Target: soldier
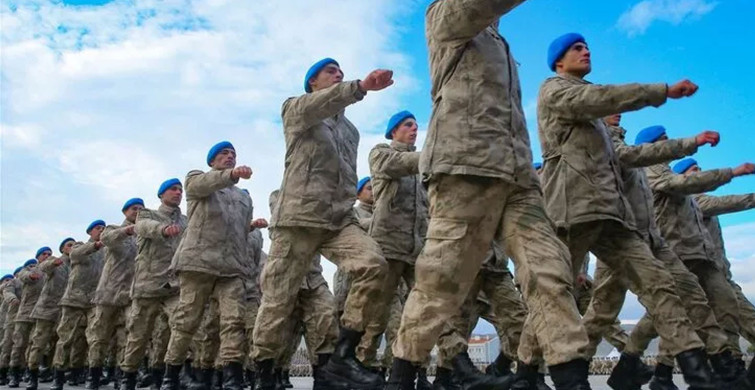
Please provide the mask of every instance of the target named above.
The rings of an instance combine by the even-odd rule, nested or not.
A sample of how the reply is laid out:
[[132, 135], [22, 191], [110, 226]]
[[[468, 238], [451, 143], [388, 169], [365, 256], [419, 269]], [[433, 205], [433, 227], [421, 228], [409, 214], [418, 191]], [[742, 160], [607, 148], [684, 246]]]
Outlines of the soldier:
[[[99, 388], [103, 365], [107, 356], [107, 348], [113, 339], [116, 344], [116, 361], [122, 360], [126, 344], [125, 326], [131, 302], [129, 292], [134, 278], [135, 259], [137, 252], [136, 227], [135, 223], [140, 210], [144, 208], [144, 201], [139, 198], [132, 198], [125, 202], [122, 209], [125, 219], [121, 225], [110, 225], [105, 228], [101, 236], [102, 243], [107, 248], [103, 270], [96, 290], [93, 302], [95, 304], [93, 320], [90, 324], [92, 337], [89, 341], [89, 382], [87, 386], [87, 390], [95, 390]], [[108, 375], [116, 379], [114, 387], [118, 387], [117, 375]]]
[[[13, 322], [14, 326], [13, 337], [13, 346], [10, 361], [10, 379], [7, 387], [14, 388], [19, 387], [21, 377], [26, 366], [26, 351], [28, 346], [29, 336], [33, 327], [34, 323], [30, 316], [33, 309], [38, 299], [45, 281], [44, 274], [39, 273], [36, 269], [38, 262], [36, 259], [30, 259], [24, 263], [16, 278], [23, 283], [21, 299], [17, 313]], [[50, 256], [51, 250], [46, 247], [39, 250], [38, 254], [43, 260]]]
[[178, 275], [180, 292], [179, 302], [172, 320], [171, 335], [165, 360], [166, 368], [161, 390], [179, 390], [179, 373], [187, 355], [194, 334], [199, 326], [208, 300], [212, 297], [217, 298], [220, 320], [220, 344], [218, 360], [223, 364], [223, 388], [229, 390], [240, 390], [243, 384], [245, 297], [244, 277], [249, 274], [248, 249], [247, 239], [253, 210], [251, 197], [235, 185], [241, 179], [249, 179], [253, 172], [247, 165], [236, 166], [236, 152], [234, 146], [226, 140], [213, 146], [208, 153], [206, 161], [211, 170], [207, 172], [192, 170], [186, 175], [186, 190], [188, 209], [188, 224], [185, 235], [177, 249], [171, 267]]
[[[260, 301], [261, 299], [261, 292], [259, 284], [259, 279], [263, 265], [266, 260], [266, 256], [262, 250], [264, 239], [262, 235], [261, 228], [267, 227], [267, 221], [263, 219], [252, 221], [252, 229], [248, 236], [247, 241], [249, 253], [248, 256], [250, 264], [250, 272], [245, 281], [247, 307], [245, 320], [246, 350], [249, 356], [246, 362], [246, 373], [247, 381], [252, 389], [255, 389], [256, 376], [253, 370], [253, 361], [251, 358], [251, 352], [253, 348], [253, 332]], [[254, 226], [259, 224], [260, 228]]]
[[19, 308], [20, 300], [22, 294], [23, 284], [17, 277], [23, 267], [18, 267], [13, 273], [13, 278], [7, 280], [3, 286], [2, 292], [3, 298], [3, 306], [5, 318], [5, 327], [2, 342], [2, 349], [0, 352], [0, 384], [5, 385], [7, 384], [9, 366], [11, 354], [13, 346], [13, 336], [15, 328], [14, 321]]
[[[416, 367], [429, 353], [446, 321], [459, 311], [494, 239], [502, 243], [518, 268], [526, 269], [526, 275], [519, 275], [530, 312], [527, 324], [535, 327], [557, 388], [589, 388], [587, 377], [589, 364], [584, 353], [587, 339], [571, 290], [573, 284], [566, 247], [558, 240], [543, 206], [539, 183], [534, 167], [521, 98], [516, 62], [497, 27], [500, 18], [523, 1], [477, 0], [444, 0], [434, 2], [427, 8], [425, 29], [428, 45], [432, 84], [433, 112], [426, 141], [420, 160], [420, 171], [429, 188], [430, 220], [424, 248], [416, 263], [416, 281], [405, 306], [397, 340], [392, 347], [395, 356], [388, 389], [412, 389]], [[473, 366], [467, 355], [454, 363], [454, 369]], [[536, 370], [523, 370], [533, 373], [525, 379], [534, 385]], [[532, 362], [520, 354], [521, 367]]]
[[[542, 179], [548, 215], [555, 223], [560, 238], [570, 247], [573, 271], [580, 270], [586, 252], [591, 251], [606, 265], [627, 278], [632, 289], [655, 319], [655, 327], [669, 342], [690, 387], [713, 388], [715, 384], [705, 354], [701, 349], [704, 345], [697, 335], [675, 290], [673, 277], [654, 256], [648, 244], [637, 232], [630, 203], [625, 195], [620, 174], [620, 163], [602, 118], [608, 115], [664, 104], [668, 98], [675, 99], [693, 95], [698, 87], [687, 79], [674, 85], [658, 84], [594, 85], [583, 78], [591, 72], [590, 52], [584, 39], [580, 34], [570, 33], [555, 39], [548, 49], [548, 64], [556, 74], [541, 85], [538, 100], [538, 129], [544, 160]], [[644, 366], [639, 357], [625, 353], [612, 374], [612, 386], [635, 386], [637, 381], [646, 383], [649, 377], [634, 378]]]
[[[7, 322], [6, 320], [7, 314], [7, 310], [8, 302], [2, 294], [0, 293], [0, 340], [2, 340], [5, 332]], [[0, 368], [0, 385], [7, 385], [7, 369], [8, 371], [7, 365]], [[1, 292], [6, 285], [13, 279], [13, 275], [9, 274], [5, 274], [0, 280], [0, 292]], [[0, 343], [0, 352], [3, 348], [3, 345]]]
[[57, 338], [55, 328], [59, 320], [61, 310], [59, 304], [66, 287], [70, 270], [70, 254], [75, 240], [69, 237], [63, 240], [59, 246], [61, 257], [50, 259], [39, 264], [38, 270], [46, 275], [46, 279], [38, 300], [31, 314], [31, 318], [37, 320], [31, 338], [31, 344], [28, 354], [28, 364], [30, 372], [30, 379], [26, 390], [36, 390], [40, 374], [39, 367], [40, 363], [47, 363], [40, 361], [51, 352], [51, 342]]
[[173, 178], [163, 181], [156, 193], [162, 204], [155, 210], [143, 208], [138, 212], [135, 225], [135, 230], [137, 237], [137, 250], [133, 280], [130, 291], [131, 305], [130, 316], [126, 322], [127, 340], [120, 366], [124, 376], [121, 390], [135, 390], [137, 372], [140, 363], [145, 356], [145, 350], [152, 334], [156, 334], [152, 341], [151, 374], [154, 388], [160, 388], [164, 371], [164, 355], [167, 344], [162, 343], [158, 333], [154, 333], [158, 328], [159, 317], [172, 318], [178, 303], [178, 284], [174, 274], [169, 269], [172, 259], [187, 225], [186, 216], [181, 213], [180, 206], [183, 195], [183, 187], [179, 179]]
[[343, 81], [343, 72], [335, 60], [327, 58], [312, 65], [304, 79], [306, 94], [288, 99], [283, 103], [282, 118], [287, 149], [283, 183], [271, 226], [276, 229], [262, 279], [263, 297], [254, 332], [254, 359], [257, 364], [261, 389], [266, 390], [274, 386], [274, 360], [287, 345], [282, 332], [293, 309], [300, 283], [308, 271], [314, 254], [321, 253], [352, 277], [352, 285], [346, 300], [338, 344], [329, 362], [318, 370], [325, 388], [354, 387], [365, 389], [382, 387], [383, 379], [360, 364], [355, 357], [355, 350], [367, 324], [375, 314], [376, 308], [371, 302], [379, 296], [379, 289], [386, 270], [386, 264], [376, 243], [358, 226], [352, 207], [356, 197], [356, 159], [359, 134], [356, 128], [344, 115], [344, 108], [363, 99], [368, 91], [379, 91], [393, 84], [392, 72], [388, 70], [374, 70], [363, 80]]
[[56, 345], [53, 363], [55, 375], [51, 390], [63, 390], [66, 370], [71, 369], [71, 374], [74, 379], [80, 376], [87, 353], [85, 344], [82, 340], [86, 331], [86, 339], [90, 339], [92, 329], [86, 325], [91, 323], [94, 313], [92, 302], [104, 261], [103, 243], [99, 239], [106, 225], [103, 220], [95, 220], [85, 229], [90, 238], [87, 243], [76, 242], [73, 246], [70, 253], [71, 268], [67, 285], [60, 303], [62, 307], [61, 318], [57, 329], [58, 341]]

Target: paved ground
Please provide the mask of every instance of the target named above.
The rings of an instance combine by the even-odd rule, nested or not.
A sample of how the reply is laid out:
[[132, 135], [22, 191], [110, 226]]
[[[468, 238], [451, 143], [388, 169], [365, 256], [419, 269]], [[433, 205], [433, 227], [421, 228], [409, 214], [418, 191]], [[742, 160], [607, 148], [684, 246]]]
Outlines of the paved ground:
[[[590, 379], [591, 386], [593, 390], [611, 390], [606, 384], [607, 376], [591, 376]], [[308, 378], [290, 378], [295, 387], [294, 390], [307, 390], [312, 388], [312, 379], [307, 377]], [[687, 388], [680, 375], [675, 375], [674, 380], [680, 390], [686, 390]], [[44, 390], [49, 389], [49, 383], [45, 384], [40, 384], [39, 389]], [[83, 390], [83, 387], [71, 387], [67, 386], [66, 389], [77, 390]], [[101, 390], [112, 390], [112, 386], [106, 386], [101, 388]], [[23, 383], [20, 390], [23, 390], [25, 385]], [[548, 377], [548, 382], [551, 386], [552, 384]], [[3, 390], [8, 386], [2, 386]], [[643, 389], [647, 389], [646, 385]]]

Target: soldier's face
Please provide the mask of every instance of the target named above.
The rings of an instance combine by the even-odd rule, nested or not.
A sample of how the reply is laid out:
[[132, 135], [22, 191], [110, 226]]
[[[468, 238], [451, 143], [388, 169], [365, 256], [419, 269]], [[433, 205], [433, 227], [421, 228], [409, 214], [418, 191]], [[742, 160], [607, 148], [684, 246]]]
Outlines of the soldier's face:
[[143, 209], [143, 205], [136, 204], [131, 206], [123, 212], [126, 218], [129, 222], [134, 223], [140, 210]]
[[344, 75], [342, 71], [338, 65], [334, 64], [329, 64], [324, 68], [314, 77], [310, 80], [310, 84], [313, 91], [315, 91], [327, 88], [340, 82], [343, 80]]
[[62, 253], [67, 254], [65, 255], [70, 255], [70, 253], [74, 244], [74, 242], [72, 241], [68, 241], [63, 246]]
[[373, 204], [373, 195], [371, 182], [367, 182], [357, 196], [360, 202], [367, 204]]
[[604, 120], [608, 125], [613, 126], [619, 126], [620, 124], [621, 118], [621, 114], [616, 114], [605, 117]]
[[104, 226], [99, 225], [95, 227], [90, 231], [90, 238], [95, 241], [99, 241], [100, 239], [101, 234], [104, 229]]
[[411, 118], [407, 118], [398, 125], [393, 131], [393, 140], [410, 145], [414, 145], [416, 142], [417, 134], [418, 130], [418, 126], [415, 119]]
[[48, 251], [44, 251], [44, 252], [40, 254], [37, 258], [37, 260], [40, 264], [52, 255], [52, 252]]
[[580, 77], [583, 77], [591, 72], [591, 55], [588, 46], [584, 43], [578, 42], [571, 45], [562, 58], [556, 63], [557, 69], [563, 72]]
[[180, 204], [182, 199], [183, 189], [181, 185], [176, 184], [172, 186], [164, 192], [161, 197], [162, 203], [168, 206], [173, 207], [178, 207]]
[[212, 167], [220, 170], [225, 169], [233, 169], [236, 165], [236, 153], [234, 149], [226, 148], [219, 152], [214, 158], [212, 163]]
[[693, 174], [701, 171], [700, 167], [696, 164], [686, 170], [684, 173], [685, 176]]

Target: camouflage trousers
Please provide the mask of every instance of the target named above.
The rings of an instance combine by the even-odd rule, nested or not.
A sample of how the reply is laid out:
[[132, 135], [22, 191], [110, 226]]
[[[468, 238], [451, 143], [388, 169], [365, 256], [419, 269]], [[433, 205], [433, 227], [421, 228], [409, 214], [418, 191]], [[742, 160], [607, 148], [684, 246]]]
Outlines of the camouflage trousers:
[[400, 323], [402, 313], [404, 305], [400, 296], [400, 292], [396, 292], [390, 306], [388, 322], [384, 334], [386, 344], [381, 361], [382, 368], [390, 368], [393, 362], [392, 343], [396, 339]]
[[[629, 338], [629, 336], [621, 326], [621, 321], [617, 318], [603, 330], [602, 337], [620, 352], [623, 351]], [[594, 282], [591, 282], [584, 286], [575, 286], [575, 297], [580, 314], [585, 316], [593, 296], [594, 286]], [[603, 273], [604, 272], [610, 269], [604, 266], [602, 268]], [[588, 328], [588, 338], [590, 335], [590, 331]], [[599, 337], [596, 342], [601, 342]], [[596, 276], [597, 274], [597, 269], [600, 267], [596, 267]], [[596, 341], [591, 339], [591, 343]], [[623, 307], [623, 299], [621, 305]]]
[[458, 313], [472, 286], [493, 240], [501, 242], [517, 267], [522, 267], [527, 275], [520, 276], [524, 295], [532, 318], [528, 326], [533, 326], [547, 362], [552, 365], [568, 362], [580, 358], [586, 359], [587, 336], [582, 324], [572, 293], [573, 280], [567, 248], [557, 238], [552, 224], [545, 212], [541, 193], [537, 188], [527, 189], [497, 179], [460, 175], [441, 175], [433, 176], [429, 186], [430, 218], [425, 247], [416, 262], [416, 285], [412, 290], [405, 306], [397, 339], [393, 346], [394, 356], [419, 364], [429, 354], [444, 326], [452, 316]]
[[28, 367], [31, 369], [39, 367], [43, 362], [41, 361], [43, 357], [51, 352], [51, 343], [56, 337], [56, 322], [38, 319], [35, 324], [31, 339], [31, 345], [28, 354]]
[[243, 363], [245, 355], [245, 345], [244, 324], [246, 307], [244, 297], [246, 292], [242, 278], [238, 277], [229, 277], [225, 278], [199, 272], [182, 271], [178, 274], [180, 289], [180, 299], [171, 323], [171, 335], [165, 359], [167, 365], [181, 365], [187, 357], [192, 342], [193, 336], [199, 327], [205, 310], [205, 306], [211, 297], [217, 299], [218, 304], [220, 336], [219, 361], [224, 365], [231, 362]]
[[347, 296], [351, 286], [351, 279], [347, 272], [342, 271], [339, 267], [334, 274], [334, 293], [336, 306], [339, 317], [343, 314], [344, 308]]
[[89, 367], [103, 367], [108, 356], [111, 341], [115, 341], [116, 357], [116, 361], [121, 361], [123, 357], [127, 341], [126, 329], [125, 325], [130, 311], [130, 306], [121, 306], [97, 305], [94, 309], [94, 315], [88, 326], [92, 329], [89, 333], [91, 337], [88, 341], [89, 347]]
[[755, 345], [755, 307], [744, 294], [741, 287], [737, 283], [730, 281], [731, 284], [737, 297], [738, 309], [739, 312], [738, 321], [740, 329], [740, 333], [751, 345]]
[[[279, 357], [275, 359], [275, 367], [285, 371], [290, 369], [293, 358], [301, 344], [302, 339], [305, 335], [304, 325], [300, 322], [292, 321], [289, 323], [291, 324], [288, 335], [287, 344]], [[316, 356], [310, 352], [312, 351], [304, 338], [306, 347], [307, 345], [308, 353], [307, 357], [311, 364], [317, 363]]]
[[251, 353], [254, 344], [253, 339], [254, 326], [256, 322], [256, 319], [259, 308], [259, 297], [254, 297], [250, 299], [247, 299], [246, 304], [247, 306], [245, 322], [246, 350], [247, 359], [245, 365], [247, 369], [253, 370], [255, 369], [253, 360], [251, 358]]
[[127, 333], [125, 349], [119, 367], [125, 372], [136, 372], [145, 355], [147, 347], [151, 340], [152, 355], [150, 361], [152, 367], [161, 367], [164, 363], [164, 357], [170, 332], [169, 327], [169, 319], [173, 317], [178, 305], [178, 296], [173, 295], [159, 298], [136, 298], [132, 300], [130, 312], [126, 322], [126, 329]]
[[13, 346], [10, 361], [10, 367], [26, 367], [27, 348], [29, 347], [29, 340], [34, 326], [34, 322], [28, 321], [20, 321], [14, 323]]
[[56, 369], [62, 370], [66, 370], [70, 368], [79, 368], [84, 366], [87, 354], [87, 349], [86, 340], [91, 339], [91, 329], [87, 326], [91, 321], [94, 314], [94, 308], [81, 308], [66, 306], [62, 306], [62, 312], [60, 321], [57, 328], [58, 340], [55, 350], [53, 365]]
[[206, 307], [201, 323], [194, 336], [192, 350], [194, 354], [194, 360], [197, 367], [205, 369], [219, 368], [222, 364], [219, 359], [218, 353], [220, 346], [220, 328], [219, 305], [217, 299], [211, 297]]
[[18, 303], [8, 308], [6, 315], [6, 320], [3, 333], [2, 342], [0, 346], [0, 368], [5, 368], [9, 367], [10, 359], [13, 346], [13, 335], [15, 330], [15, 326], [12, 320], [16, 316], [18, 308]]
[[312, 258], [319, 252], [351, 276], [352, 282], [341, 320], [343, 327], [357, 331], [364, 331], [368, 323], [376, 314], [378, 308], [373, 304], [380, 296], [380, 291], [387, 269], [387, 265], [377, 244], [357, 224], [350, 224], [338, 231], [301, 227], [279, 227], [272, 230], [272, 242], [269, 256], [261, 276], [263, 296], [254, 331], [255, 344], [252, 356], [255, 361], [273, 359], [279, 355], [285, 344], [280, 339], [287, 321], [294, 309], [302, 281], [309, 270]]

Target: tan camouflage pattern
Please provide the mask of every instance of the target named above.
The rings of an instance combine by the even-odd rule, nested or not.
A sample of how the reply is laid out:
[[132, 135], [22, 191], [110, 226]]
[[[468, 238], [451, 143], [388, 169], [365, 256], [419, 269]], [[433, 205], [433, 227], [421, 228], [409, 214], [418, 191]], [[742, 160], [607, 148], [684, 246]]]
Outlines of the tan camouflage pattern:
[[[18, 311], [14, 320], [16, 322], [24, 322], [32, 324], [36, 321], [31, 318], [31, 314], [39, 298], [46, 280], [46, 275], [38, 270], [37, 265], [29, 265], [17, 273], [16, 278], [22, 282], [23, 286]], [[39, 279], [31, 279], [33, 274]], [[28, 333], [24, 337], [28, 339]]]
[[122, 361], [125, 350], [127, 340], [126, 327], [126, 319], [129, 317], [131, 306], [123, 306], [98, 305], [94, 309], [94, 314], [88, 326], [91, 330], [92, 339], [87, 339], [89, 347], [88, 358], [89, 367], [103, 367], [109, 354], [111, 342], [115, 342], [116, 358], [117, 363]]
[[[91, 321], [95, 311], [91, 308], [82, 308], [63, 305], [61, 318], [57, 328], [58, 340], [55, 349], [53, 364], [54, 368], [61, 370], [67, 370], [70, 368], [82, 367], [87, 357], [87, 347], [86, 340], [90, 338], [89, 330], [87, 326]], [[76, 272], [76, 266], [80, 266], [80, 271], [89, 271], [90, 264], [81, 263], [74, 266], [74, 270], [71, 275]], [[78, 261], [72, 255], [72, 262]], [[81, 276], [88, 272], [82, 272]], [[69, 278], [69, 288], [71, 285]], [[85, 292], [83, 289], [78, 291]]]
[[28, 359], [27, 364], [29, 368], [38, 368], [42, 362], [43, 357], [49, 355], [54, 347], [52, 342], [56, 336], [56, 322], [38, 319], [36, 322], [30, 338], [31, 344], [28, 353]]
[[[46, 280], [36, 304], [31, 314], [31, 318], [38, 320], [42, 320], [57, 323], [61, 314], [60, 302], [66, 288], [70, 271], [70, 259], [68, 255], [63, 254], [60, 258], [51, 257], [37, 266], [38, 270], [46, 275]], [[63, 262], [59, 265], [54, 263], [58, 258]]]
[[97, 305], [103, 305], [125, 307], [130, 306], [130, 291], [133, 281], [137, 248], [136, 235], [126, 235], [126, 229], [134, 224], [125, 219], [121, 225], [107, 225], [101, 234], [101, 240], [106, 248], [103, 268], [93, 301]]
[[26, 365], [27, 348], [29, 347], [30, 336], [34, 326], [34, 322], [22, 321], [18, 321], [14, 323], [13, 346], [11, 353], [10, 364], [11, 367], [25, 367]]
[[92, 301], [104, 264], [105, 251], [104, 247], [96, 250], [94, 241], [90, 239], [87, 243], [78, 242], [74, 245], [70, 255], [71, 263], [71, 269], [65, 292], [60, 302], [60, 306], [65, 306], [82, 309], [90, 309], [93, 305]]
[[[174, 272], [169, 269], [173, 257], [187, 225], [187, 217], [181, 214], [180, 208], [175, 208], [161, 204], [157, 210], [145, 209], [140, 210], [136, 221], [137, 243], [138, 249], [136, 260], [134, 279], [130, 294], [131, 298], [152, 298], [178, 295], [178, 283]], [[179, 225], [182, 229], [181, 234], [173, 237], [164, 237], [163, 232], [166, 227], [173, 224]]]
[[172, 318], [178, 304], [178, 296], [174, 295], [158, 298], [134, 298], [132, 302], [129, 315], [126, 322], [127, 339], [123, 357], [120, 363], [121, 369], [125, 372], [135, 372], [141, 363], [151, 338], [152, 342], [152, 355], [150, 361], [153, 366], [164, 364], [164, 357], [167, 346], [166, 333], [168, 333], [168, 319]]

